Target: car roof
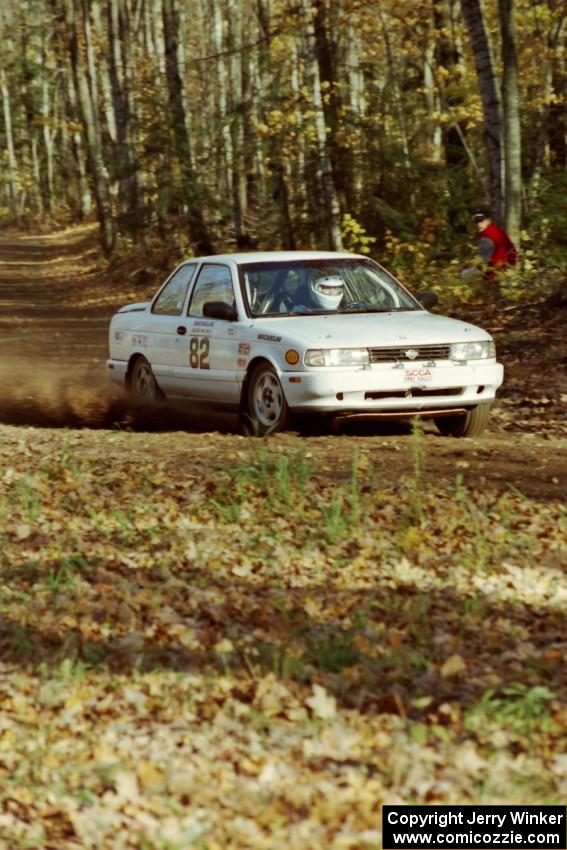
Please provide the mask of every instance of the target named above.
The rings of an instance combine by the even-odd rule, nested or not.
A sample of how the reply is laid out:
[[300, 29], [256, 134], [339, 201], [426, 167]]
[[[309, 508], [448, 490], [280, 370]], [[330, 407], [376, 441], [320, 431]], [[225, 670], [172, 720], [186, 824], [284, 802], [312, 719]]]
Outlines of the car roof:
[[348, 252], [314, 251], [271, 251], [265, 252], [227, 253], [202, 257], [186, 258], [203, 262], [207, 261], [209, 262], [232, 261], [238, 264], [258, 262], [270, 262], [304, 260], [323, 260], [356, 258], [359, 259], [368, 259], [360, 255]]

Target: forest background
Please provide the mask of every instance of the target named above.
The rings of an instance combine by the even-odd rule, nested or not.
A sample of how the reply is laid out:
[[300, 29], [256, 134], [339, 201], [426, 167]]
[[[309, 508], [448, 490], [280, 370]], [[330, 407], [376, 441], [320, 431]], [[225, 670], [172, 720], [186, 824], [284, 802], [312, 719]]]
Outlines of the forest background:
[[0, 13], [1, 158], [0, 223], [34, 228], [98, 217], [102, 246], [107, 255], [159, 245], [178, 255], [240, 249], [344, 248], [376, 256], [409, 282], [426, 274], [430, 283], [463, 294], [458, 269], [475, 252], [470, 210], [485, 203], [522, 248], [521, 274], [507, 283], [509, 296], [553, 283], [567, 252], [563, 203], [567, 189], [566, 6], [564, 0], [379, 0], [5, 0]]

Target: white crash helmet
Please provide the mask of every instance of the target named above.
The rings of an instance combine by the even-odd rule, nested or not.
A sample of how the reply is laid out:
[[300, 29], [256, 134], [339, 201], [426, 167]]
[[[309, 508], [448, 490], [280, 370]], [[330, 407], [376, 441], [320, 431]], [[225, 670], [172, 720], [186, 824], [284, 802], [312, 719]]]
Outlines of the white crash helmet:
[[313, 299], [322, 309], [329, 310], [333, 310], [337, 309], [343, 297], [344, 291], [344, 282], [341, 277], [328, 275], [316, 278], [310, 281], [310, 288]]

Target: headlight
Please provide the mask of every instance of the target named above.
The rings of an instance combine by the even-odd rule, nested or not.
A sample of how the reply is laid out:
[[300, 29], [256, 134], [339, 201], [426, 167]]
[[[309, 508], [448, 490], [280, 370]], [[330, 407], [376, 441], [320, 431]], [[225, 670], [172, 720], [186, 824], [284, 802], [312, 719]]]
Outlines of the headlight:
[[305, 355], [304, 361], [306, 365], [319, 367], [328, 366], [354, 366], [365, 365], [369, 363], [369, 359], [368, 348], [360, 349], [356, 348], [350, 349], [318, 349], [308, 350]]
[[450, 350], [450, 358], [459, 361], [495, 358], [496, 354], [495, 345], [493, 340], [484, 340], [486, 341], [457, 343], [451, 345]]

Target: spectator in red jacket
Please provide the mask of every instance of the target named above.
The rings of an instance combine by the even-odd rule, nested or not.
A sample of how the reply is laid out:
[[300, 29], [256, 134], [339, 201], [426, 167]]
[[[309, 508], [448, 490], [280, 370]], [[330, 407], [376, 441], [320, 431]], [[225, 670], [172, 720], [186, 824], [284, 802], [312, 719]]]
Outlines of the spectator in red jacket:
[[494, 278], [498, 271], [503, 271], [509, 266], [516, 265], [518, 256], [517, 249], [504, 229], [500, 228], [493, 223], [487, 209], [480, 209], [474, 213], [473, 218], [476, 223], [480, 238], [479, 245], [479, 254], [482, 262], [488, 264], [487, 278]]

